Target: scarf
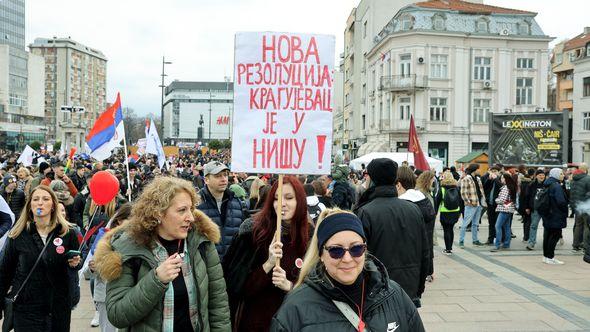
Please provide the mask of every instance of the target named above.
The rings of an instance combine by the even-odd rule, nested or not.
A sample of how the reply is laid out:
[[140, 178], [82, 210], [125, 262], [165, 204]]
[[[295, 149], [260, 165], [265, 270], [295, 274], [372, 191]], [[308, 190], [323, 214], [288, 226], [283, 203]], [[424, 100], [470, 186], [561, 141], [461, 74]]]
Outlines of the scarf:
[[[185, 240], [183, 261], [181, 269], [186, 286], [188, 294], [190, 319], [194, 330], [197, 331], [198, 313], [198, 300], [196, 287], [198, 287], [195, 283], [190, 262], [189, 252], [187, 250], [187, 243]], [[162, 331], [174, 331], [174, 290], [171, 281], [165, 293], [164, 300]], [[152, 251], [159, 264], [163, 262], [168, 258], [168, 254], [165, 248], [156, 240], [157, 246]]]

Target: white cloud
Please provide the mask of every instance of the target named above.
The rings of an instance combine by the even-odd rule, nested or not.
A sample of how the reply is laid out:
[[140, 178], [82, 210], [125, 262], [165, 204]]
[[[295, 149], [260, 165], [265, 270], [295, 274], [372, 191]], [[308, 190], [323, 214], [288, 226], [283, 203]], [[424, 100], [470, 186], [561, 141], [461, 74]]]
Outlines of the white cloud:
[[[37, 37], [70, 37], [83, 44], [100, 50], [108, 57], [107, 90], [108, 100], [114, 100], [117, 91], [121, 92], [123, 104], [136, 110], [139, 114], [160, 113], [160, 88], [161, 58], [164, 54], [173, 64], [166, 67], [167, 83], [174, 79], [204, 81], [222, 81], [225, 76], [231, 76], [233, 65], [233, 38], [236, 31], [278, 31], [320, 33], [336, 35], [336, 57], [343, 48], [343, 34], [347, 17], [360, 0], [300, 0], [296, 1], [274, 0], [219, 0], [215, 1], [197, 0], [123, 0], [82, 1], [66, 0], [53, 1], [41, 0], [27, 0], [26, 35], [29, 44]], [[562, 2], [553, 0], [487, 0], [488, 4], [540, 12], [537, 19], [547, 35], [561, 38], [572, 37], [580, 33], [587, 22], [587, 0], [569, 0], [566, 7]]]

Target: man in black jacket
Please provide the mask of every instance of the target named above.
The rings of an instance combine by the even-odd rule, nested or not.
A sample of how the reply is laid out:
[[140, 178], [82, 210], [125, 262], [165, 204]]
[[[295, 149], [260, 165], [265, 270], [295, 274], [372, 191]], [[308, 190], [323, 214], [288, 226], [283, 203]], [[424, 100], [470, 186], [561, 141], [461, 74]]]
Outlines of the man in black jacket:
[[540, 169], [535, 172], [535, 180], [529, 184], [525, 201], [526, 202], [525, 211], [526, 213], [530, 213], [531, 217], [531, 225], [530, 227], [528, 243], [526, 247], [527, 250], [533, 250], [536, 243], [537, 233], [538, 226], [541, 219], [541, 215], [534, 208], [534, 203], [535, 197], [539, 191], [543, 189], [546, 176], [543, 170]]
[[485, 196], [486, 201], [488, 205], [487, 208], [488, 224], [489, 230], [488, 234], [488, 238], [485, 245], [494, 245], [494, 241], [496, 234], [495, 226], [497, 217], [496, 208], [496, 204], [495, 200], [498, 196], [502, 185], [500, 178], [502, 177], [500, 175], [501, 167], [497, 164], [490, 168], [486, 174], [481, 178], [484, 190]]
[[415, 204], [397, 198], [395, 183], [397, 175], [397, 163], [387, 158], [380, 158], [372, 160], [367, 169], [372, 185], [363, 193], [354, 211], [363, 223], [364, 232], [367, 238], [368, 250], [384, 264], [387, 269], [390, 278], [399, 284], [409, 296], [417, 307], [421, 306], [420, 299], [424, 289], [430, 262], [430, 255], [425, 224], [420, 210]]
[[3, 180], [3, 188], [0, 193], [7, 203], [14, 215], [16, 219], [18, 219], [22, 210], [24, 207], [26, 202], [25, 193], [21, 190], [17, 188], [17, 182], [15, 177], [7, 173]]

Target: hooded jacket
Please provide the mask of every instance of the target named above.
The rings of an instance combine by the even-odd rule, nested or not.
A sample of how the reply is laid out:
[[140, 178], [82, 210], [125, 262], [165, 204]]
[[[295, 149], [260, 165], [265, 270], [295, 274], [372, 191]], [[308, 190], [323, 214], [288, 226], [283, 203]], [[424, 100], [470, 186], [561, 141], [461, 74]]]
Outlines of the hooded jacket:
[[197, 208], [203, 212], [217, 224], [221, 232], [221, 239], [216, 246], [219, 255], [222, 259], [230, 245], [233, 238], [238, 232], [240, 226], [245, 218], [244, 211], [246, 209], [232, 191], [227, 188], [224, 193], [221, 210], [217, 208], [217, 202], [206, 185], [204, 188], [199, 191], [201, 199], [201, 203]]
[[561, 229], [566, 228], [567, 224], [568, 208], [568, 202], [563, 189], [558, 180], [552, 177], [548, 177], [544, 182], [544, 186], [549, 188], [549, 193], [551, 204], [551, 209], [549, 215], [541, 215], [544, 228], [551, 229]]
[[[308, 332], [357, 331], [353, 326], [335, 305], [332, 300], [347, 302], [347, 297], [342, 290], [336, 288], [319, 266], [308, 275], [303, 284], [290, 293], [273, 319], [270, 331], [275, 332]], [[367, 285], [364, 300], [363, 319], [369, 331], [394, 331], [398, 332], [415, 331], [424, 331], [424, 327], [418, 312], [410, 299], [398, 284], [389, 279], [386, 269], [379, 261], [367, 255], [367, 260], [363, 271]]]
[[[101, 278], [107, 281], [106, 305], [109, 321], [117, 328], [136, 331], [161, 331], [163, 319], [163, 301], [165, 292], [170, 285], [161, 283], [154, 274], [158, 263], [151, 250], [144, 246], [138, 245], [123, 225], [108, 232], [98, 244], [95, 255], [96, 268]], [[197, 288], [199, 313], [199, 322], [198, 331], [231, 331], [227, 294], [221, 265], [214, 244], [220, 240], [219, 228], [203, 213], [197, 210], [194, 214], [196, 219], [192, 224], [193, 229], [189, 232], [186, 243], [190, 258], [190, 263]], [[201, 256], [199, 247], [205, 246], [205, 260]]]
[[394, 185], [382, 185], [384, 186], [371, 187], [362, 195], [357, 206], [354, 211], [362, 222], [367, 241], [369, 251], [384, 264], [391, 279], [400, 285], [413, 301], [417, 301], [423, 293], [430, 263], [430, 251], [428, 244], [426, 226], [420, 210], [416, 204], [397, 198], [397, 191]]
[[428, 198], [421, 192], [417, 190], [413, 189], [409, 189], [403, 194], [398, 197], [400, 199], [406, 200], [416, 204], [422, 213], [423, 219], [425, 223], [430, 223], [435, 221], [436, 217], [436, 213], [433, 206]]

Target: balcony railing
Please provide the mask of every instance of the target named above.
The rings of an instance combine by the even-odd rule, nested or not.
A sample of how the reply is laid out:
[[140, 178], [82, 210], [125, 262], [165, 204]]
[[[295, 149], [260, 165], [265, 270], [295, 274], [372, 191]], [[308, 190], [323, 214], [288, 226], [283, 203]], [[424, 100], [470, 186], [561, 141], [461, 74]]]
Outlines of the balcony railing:
[[428, 76], [424, 75], [396, 75], [392, 76], [381, 76], [381, 89], [388, 91], [403, 91], [422, 90], [428, 88]]
[[10, 113], [6, 113], [2, 112], [0, 115], [0, 122], [19, 124], [34, 125], [41, 126], [45, 126], [45, 122], [44, 118], [40, 117], [35, 117], [28, 115], [23, 115]]

